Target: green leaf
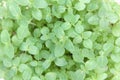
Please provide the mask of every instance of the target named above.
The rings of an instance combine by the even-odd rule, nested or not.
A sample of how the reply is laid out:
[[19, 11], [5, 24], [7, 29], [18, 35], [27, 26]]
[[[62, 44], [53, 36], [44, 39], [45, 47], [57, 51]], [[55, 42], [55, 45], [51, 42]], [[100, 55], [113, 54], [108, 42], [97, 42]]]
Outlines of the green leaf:
[[0, 37], [2, 43], [6, 44], [10, 42], [10, 35], [8, 31], [6, 30], [2, 30]]
[[56, 80], [57, 76], [58, 75], [54, 72], [49, 72], [45, 74], [45, 79], [48, 80]]
[[59, 72], [57, 73], [59, 74], [57, 74], [59, 78], [59, 80], [68, 80], [68, 75], [63, 71]]
[[66, 7], [64, 6], [58, 6], [58, 13], [64, 13], [66, 9]]
[[24, 53], [20, 55], [20, 62], [22, 63], [26, 63], [32, 61], [32, 56]]
[[105, 80], [108, 76], [108, 74], [106, 73], [102, 73], [97, 76], [97, 80]]
[[119, 53], [120, 51], [120, 47], [116, 46], [115, 46], [113, 51], [115, 52], [113, 53]]
[[19, 5], [12, 1], [8, 3], [8, 8], [11, 14], [11, 15], [17, 19], [21, 16], [21, 10], [19, 6]]
[[67, 62], [65, 58], [58, 58], [55, 60], [55, 64], [58, 66], [63, 66], [67, 65]]
[[23, 40], [19, 39], [18, 39], [17, 35], [13, 35], [15, 36], [12, 36], [12, 41], [13, 45], [18, 46], [20, 46]]
[[99, 67], [103, 67], [107, 66], [108, 62], [108, 60], [106, 56], [98, 56], [96, 61], [98, 66]]
[[74, 38], [74, 37], [78, 36], [77, 32], [72, 28], [69, 29], [69, 31], [68, 29], [66, 33], [68, 37], [70, 37]]
[[38, 54], [39, 53], [39, 49], [35, 46], [29, 46], [28, 52], [33, 55]]
[[120, 46], [120, 38], [117, 38], [115, 42], [116, 45], [119, 46]]
[[5, 45], [3, 48], [4, 53], [7, 57], [12, 58], [14, 57], [14, 48], [12, 44], [7, 44], [9, 45]]
[[34, 29], [33, 35], [35, 36], [33, 37], [40, 37], [41, 33], [41, 32], [39, 28], [35, 28], [37, 29]]
[[28, 70], [24, 70], [22, 76], [23, 80], [30, 80], [32, 75], [32, 70], [30, 69], [26, 69]]
[[69, 22], [65, 22], [60, 26], [64, 29], [62, 30], [67, 30], [71, 28], [71, 24]]
[[84, 62], [83, 61], [84, 57], [82, 53], [81, 54], [81, 50], [77, 47], [76, 47], [73, 54], [72, 55], [74, 61], [78, 63]]
[[81, 16], [77, 14], [75, 15], [74, 16], [72, 12], [69, 12], [64, 15], [64, 20], [67, 22], [71, 22], [71, 24], [75, 24], [79, 19], [80, 17]]
[[13, 67], [5, 74], [6, 76], [5, 80], [6, 79], [10, 79], [16, 75], [17, 73], [17, 69]]
[[17, 3], [18, 4], [22, 6], [26, 6], [30, 4], [30, 1], [28, 0], [15, 0]]
[[93, 45], [93, 42], [89, 39], [87, 39], [83, 41], [83, 45], [85, 48], [92, 49]]
[[82, 51], [83, 56], [89, 59], [94, 59], [95, 58], [95, 54], [93, 50], [90, 50], [86, 48], [83, 48]]
[[90, 2], [92, 3], [88, 4], [87, 9], [89, 11], [94, 11], [98, 9], [99, 7], [97, 1], [93, 1], [95, 2]]
[[17, 31], [17, 35], [18, 39], [22, 39], [22, 40], [30, 34], [28, 27], [28, 25], [27, 24], [23, 24], [19, 27], [18, 27]]
[[42, 18], [42, 14], [41, 10], [37, 9], [33, 9], [32, 12], [32, 14], [33, 18], [40, 21]]
[[84, 28], [82, 24], [81, 26], [81, 22], [78, 22], [75, 26], [75, 31], [80, 34], [81, 33], [84, 31]]
[[49, 33], [49, 28], [48, 27], [44, 27], [41, 29], [41, 33], [44, 35]]
[[[76, 76], [74, 80], [84, 80], [86, 75], [85, 76], [85, 72], [79, 69], [77, 71], [76, 69], [75, 76]], [[79, 76], [78, 77], [78, 75], [79, 75]]]
[[48, 2], [47, 4], [46, 0], [34, 0], [33, 3], [33, 7], [38, 8], [44, 8], [48, 7]]
[[86, 5], [85, 4], [81, 2], [77, 2], [74, 7], [76, 10], [81, 11], [85, 9]]
[[6, 67], [11, 67], [12, 65], [11, 60], [9, 58], [5, 58], [3, 61], [3, 65]]
[[9, 31], [12, 29], [13, 25], [13, 21], [9, 19], [5, 19], [4, 21], [3, 19], [1, 25], [2, 23], [2, 29], [5, 29]]
[[13, 66], [19, 66], [20, 62], [20, 57], [16, 57], [12, 62]]
[[86, 3], [90, 3], [92, 1], [90, 0], [84, 0], [81, 2]]
[[30, 79], [33, 80], [41, 80], [38, 76], [34, 76]]
[[110, 56], [112, 60], [113, 61], [117, 63], [119, 63], [120, 61], [120, 55], [118, 54], [111, 54]]
[[69, 39], [67, 39], [65, 43], [65, 46], [66, 50], [70, 51], [71, 53], [74, 52], [74, 46], [71, 40]]
[[[35, 67], [35, 72], [37, 75], [41, 75], [43, 72], [44, 71], [42, 67], [38, 66]], [[39, 63], [40, 65], [42, 64], [40, 63]], [[40, 76], [40, 78], [41, 78], [41, 77]]]
[[84, 39], [88, 39], [92, 36], [92, 32], [90, 31], [86, 31], [82, 33], [82, 38]]
[[95, 15], [91, 16], [88, 20], [88, 23], [92, 25], [98, 25], [99, 21], [99, 19], [97, 15]]
[[112, 26], [112, 33], [115, 37], [119, 37], [120, 35], [120, 25], [119, 27], [120, 23], [119, 21], [113, 28]]
[[93, 58], [93, 60], [88, 60], [85, 64], [86, 69], [88, 70], [92, 70], [96, 68], [97, 66], [96, 62]]
[[22, 80], [20, 75], [17, 75], [13, 77], [13, 80]]
[[51, 64], [51, 61], [49, 60], [45, 60], [42, 65], [43, 69], [45, 69], [45, 70], [49, 68]]
[[64, 30], [60, 27], [56, 27], [54, 30], [54, 32], [57, 38], [62, 39], [65, 35], [65, 34]]
[[6, 11], [4, 6], [0, 6], [0, 18], [2, 18], [6, 15]]
[[20, 47], [20, 50], [23, 51], [28, 51], [29, 46], [30, 45], [25, 42], [23, 42]]
[[38, 62], [36, 61], [32, 61], [31, 60], [30, 65], [34, 67], [38, 65]]
[[20, 64], [18, 68], [18, 71], [23, 72], [29, 68], [27, 64]]
[[77, 44], [82, 42], [82, 37], [81, 36], [77, 36], [73, 39], [73, 43]]
[[60, 57], [64, 55], [65, 51], [64, 47], [61, 43], [57, 43], [55, 46], [54, 53], [55, 57]]
[[44, 41], [48, 40], [49, 38], [49, 36], [45, 34], [41, 36], [40, 39]]
[[104, 28], [109, 26], [109, 21], [105, 18], [101, 18], [99, 22], [99, 26], [103, 28], [104, 30]]
[[107, 53], [105, 54], [112, 52], [112, 51], [114, 48], [114, 44], [112, 43], [107, 42], [107, 44], [106, 42], [103, 46], [103, 50]]
[[117, 14], [115, 13], [110, 13], [106, 16], [108, 16], [108, 19], [110, 23], [115, 24], [119, 19]]

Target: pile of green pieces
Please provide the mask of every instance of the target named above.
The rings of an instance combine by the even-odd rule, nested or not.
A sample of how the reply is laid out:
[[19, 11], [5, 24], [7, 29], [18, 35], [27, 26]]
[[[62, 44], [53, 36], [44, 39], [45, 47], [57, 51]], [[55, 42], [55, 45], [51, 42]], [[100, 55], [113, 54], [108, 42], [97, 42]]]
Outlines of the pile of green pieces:
[[0, 76], [6, 80], [120, 80], [120, 6], [112, 0], [0, 0]]

